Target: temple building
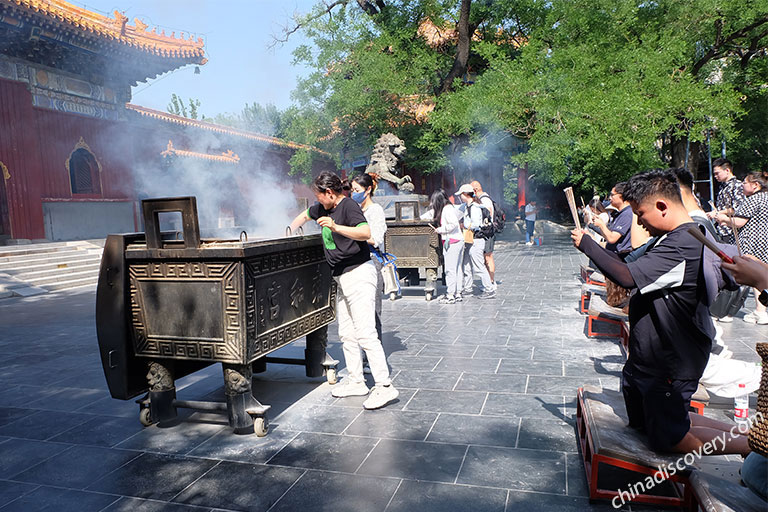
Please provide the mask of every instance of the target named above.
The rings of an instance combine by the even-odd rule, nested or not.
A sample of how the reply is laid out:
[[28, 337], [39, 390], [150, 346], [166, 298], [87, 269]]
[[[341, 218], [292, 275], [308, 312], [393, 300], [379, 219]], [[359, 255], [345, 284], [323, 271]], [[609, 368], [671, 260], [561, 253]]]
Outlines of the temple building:
[[[336, 169], [331, 156], [317, 149], [264, 135], [173, 115], [130, 103], [132, 86], [183, 66], [206, 64], [204, 41], [189, 34], [166, 33], [115, 11], [112, 18], [57, 0], [0, 0], [0, 239], [37, 239], [60, 240], [102, 237], [111, 232], [129, 232], [141, 229], [138, 204], [140, 198], [161, 193], [172, 175], [178, 184], [179, 175], [172, 172], [190, 163], [206, 189], [226, 193], [227, 197], [214, 213], [219, 224], [239, 226], [243, 199], [264, 181], [265, 174], [281, 177], [281, 186], [299, 197], [311, 196], [307, 188], [289, 175], [289, 160], [298, 149], [308, 149], [316, 155], [314, 172]], [[209, 177], [218, 181], [205, 183]]]

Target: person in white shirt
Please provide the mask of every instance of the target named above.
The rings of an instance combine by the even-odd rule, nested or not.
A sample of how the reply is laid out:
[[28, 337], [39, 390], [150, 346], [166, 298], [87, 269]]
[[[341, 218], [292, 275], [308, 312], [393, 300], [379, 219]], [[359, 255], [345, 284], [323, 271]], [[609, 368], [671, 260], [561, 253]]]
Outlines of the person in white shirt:
[[480, 277], [482, 285], [482, 293], [476, 297], [485, 299], [495, 297], [495, 288], [485, 265], [484, 256], [485, 240], [480, 233], [480, 228], [483, 224], [483, 211], [484, 207], [475, 197], [474, 191], [470, 184], [463, 184], [457, 193], [464, 204], [464, 216], [462, 220], [464, 229], [471, 232], [471, 243], [466, 237], [464, 250], [463, 265], [464, 280], [462, 294], [472, 294], [473, 276]]
[[[484, 252], [485, 264], [494, 287], [496, 285], [495, 274], [495, 263], [493, 255], [496, 238], [496, 232], [491, 236], [486, 238]], [[475, 197], [480, 200], [481, 204], [485, 206], [489, 210], [491, 220], [493, 221], [495, 212], [492, 199], [488, 194], [484, 192], [481, 184], [475, 180], [470, 183], [475, 193]]]
[[430, 208], [421, 218], [425, 220], [434, 220], [436, 225], [433, 229], [441, 236], [443, 249], [443, 261], [447, 290], [445, 296], [440, 299], [440, 304], [452, 304], [462, 301], [461, 290], [461, 282], [464, 247], [464, 242], [457, 210], [451, 203], [446, 193], [442, 189], [432, 193]]
[[526, 245], [533, 245], [533, 240], [532, 240], [534, 232], [536, 216], [538, 212], [538, 208], [536, 206], [536, 199], [531, 199], [525, 208], [526, 236]]
[[377, 182], [369, 173], [363, 173], [354, 177], [351, 181], [351, 198], [360, 205], [371, 231], [371, 237], [367, 240], [371, 254], [371, 258], [377, 270], [377, 290], [375, 312], [376, 310], [376, 328], [380, 341], [382, 338], [382, 328], [381, 317], [384, 283], [381, 271], [382, 267], [380, 256], [384, 251], [384, 239], [387, 228], [384, 210], [380, 205], [374, 202], [372, 198], [377, 187]]

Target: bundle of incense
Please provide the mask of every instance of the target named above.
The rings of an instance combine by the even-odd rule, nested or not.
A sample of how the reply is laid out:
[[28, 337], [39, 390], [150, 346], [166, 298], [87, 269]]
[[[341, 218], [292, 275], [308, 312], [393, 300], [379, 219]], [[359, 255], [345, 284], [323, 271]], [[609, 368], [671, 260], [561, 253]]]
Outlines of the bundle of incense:
[[572, 187], [569, 187], [564, 190], [574, 222], [576, 226], [576, 229], [581, 230], [581, 225], [579, 219], [576, 205]]
[[713, 251], [721, 260], [732, 264], [733, 260], [727, 255], [714, 243], [708, 239], [706, 237], [696, 226], [688, 228], [689, 233], [702, 243], [709, 249]]
[[593, 218], [591, 209], [586, 206], [582, 196], [580, 198], [582, 205], [582, 211], [584, 212], [585, 218], [585, 223], [587, 226], [591, 224], [592, 224]]

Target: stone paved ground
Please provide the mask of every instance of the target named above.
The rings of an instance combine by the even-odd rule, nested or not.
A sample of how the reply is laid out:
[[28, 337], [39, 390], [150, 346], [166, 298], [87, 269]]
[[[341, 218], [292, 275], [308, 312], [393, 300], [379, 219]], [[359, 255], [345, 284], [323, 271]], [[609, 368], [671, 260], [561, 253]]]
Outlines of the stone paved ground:
[[[425, 302], [417, 290], [407, 290], [405, 298], [384, 304], [385, 345], [401, 400], [380, 411], [362, 411], [361, 398], [333, 399], [325, 380], [304, 378], [302, 367], [273, 366], [256, 380], [254, 394], [272, 407], [270, 434], [265, 438], [232, 435], [223, 416], [183, 413], [179, 422], [171, 427], [140, 427], [137, 405], [109, 398], [97, 353], [94, 322], [94, 289], [0, 301], [0, 490], [0, 510], [152, 511], [159, 510], [340, 511], [479, 511], [612, 509], [606, 502], [590, 506], [574, 428], [575, 388], [588, 383], [617, 389], [622, 357], [615, 340], [588, 340], [584, 335], [584, 318], [577, 312], [579, 256], [564, 237], [548, 236], [543, 247], [526, 247], [511, 241], [499, 242], [496, 257], [500, 285], [498, 299], [447, 306]], [[180, 398], [222, 398], [222, 378], [218, 364], [178, 381]], [[754, 342], [768, 338], [768, 327], [748, 326], [738, 319], [724, 329], [736, 356], [755, 362]], [[712, 469], [733, 468], [736, 461], [719, 458], [709, 463]], [[282, 350], [284, 356], [300, 356], [304, 350], [299, 342]], [[334, 328], [331, 333], [333, 356], [342, 359]]]

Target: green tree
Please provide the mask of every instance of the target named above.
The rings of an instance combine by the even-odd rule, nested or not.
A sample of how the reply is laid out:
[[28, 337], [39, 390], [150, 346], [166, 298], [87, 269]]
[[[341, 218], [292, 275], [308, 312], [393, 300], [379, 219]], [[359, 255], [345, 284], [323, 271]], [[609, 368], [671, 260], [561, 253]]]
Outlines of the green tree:
[[200, 116], [198, 108], [201, 106], [201, 100], [189, 98], [186, 106], [182, 99], [173, 92], [170, 103], [166, 106], [169, 113], [185, 117], [192, 119], [205, 118], [205, 116]]
[[239, 113], [235, 114], [227, 113], [223, 114], [219, 114], [213, 117], [213, 122], [230, 126], [240, 129], [261, 133], [267, 135], [278, 137], [284, 137], [283, 117], [285, 113], [272, 104], [267, 104], [263, 106], [256, 102], [249, 104], [247, 103]]
[[[355, 144], [369, 144], [384, 131], [395, 131], [409, 145], [408, 164], [425, 172], [460, 166], [461, 157], [488, 149], [507, 132], [526, 141], [529, 151], [512, 159], [513, 164], [529, 164], [539, 178], [554, 183], [568, 182], [603, 189], [613, 181], [649, 167], [684, 163], [686, 137], [693, 143], [691, 166], [708, 129], [728, 141], [734, 155], [748, 155], [751, 166], [768, 164], [764, 124], [766, 109], [768, 5], [759, 1], [711, 0], [556, 0], [548, 3], [531, 0], [422, 0], [350, 1], [320, 2], [310, 14], [296, 18], [285, 34], [302, 29], [314, 44], [296, 49], [294, 58], [315, 70], [300, 82], [294, 94], [304, 135], [331, 151]], [[434, 38], [424, 34], [425, 20], [438, 29]], [[418, 107], [433, 105], [434, 110], [420, 117]]]

